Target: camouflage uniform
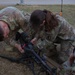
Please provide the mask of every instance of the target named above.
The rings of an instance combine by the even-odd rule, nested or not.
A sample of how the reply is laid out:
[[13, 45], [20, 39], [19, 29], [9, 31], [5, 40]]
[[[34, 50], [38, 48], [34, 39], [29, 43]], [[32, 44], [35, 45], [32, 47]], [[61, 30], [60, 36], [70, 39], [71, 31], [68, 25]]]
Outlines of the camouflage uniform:
[[6, 39], [3, 40], [6, 42], [6, 43], [11, 45], [12, 46], [16, 45], [14, 44], [17, 43], [14, 39], [16, 37], [14, 36], [19, 29], [23, 29], [21, 30], [26, 31], [28, 28], [28, 24], [30, 16], [30, 14], [23, 12], [22, 12], [16, 8], [14, 7], [7, 7], [1, 10], [0, 11], [0, 20], [6, 22], [7, 23], [10, 30], [10, 32], [8, 36], [10, 36]]
[[[61, 45], [61, 50], [64, 55], [63, 51], [64, 52], [69, 55], [69, 54], [72, 50], [72, 45], [71, 45], [75, 40], [75, 34], [74, 27], [73, 27], [62, 17], [58, 15], [56, 15], [56, 17], [58, 20], [59, 25], [52, 30], [53, 31], [47, 32], [46, 33], [45, 28], [43, 28], [42, 32], [40, 29], [36, 35], [42, 39], [43, 40], [39, 40], [37, 44], [38, 47], [46, 49], [48, 57], [49, 56], [55, 55], [56, 51], [57, 52], [55, 48], [57, 43]], [[62, 56], [60, 53], [61, 56], [60, 57], [64, 60], [62, 57], [65, 55]]]

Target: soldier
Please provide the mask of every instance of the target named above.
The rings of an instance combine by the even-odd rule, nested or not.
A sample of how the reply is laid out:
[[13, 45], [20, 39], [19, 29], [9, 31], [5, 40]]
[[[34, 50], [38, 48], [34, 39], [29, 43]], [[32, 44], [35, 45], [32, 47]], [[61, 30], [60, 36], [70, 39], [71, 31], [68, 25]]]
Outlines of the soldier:
[[[53, 58], [55, 55], [55, 57], [60, 57], [60, 60], [57, 58], [56, 59], [57, 62], [61, 63], [60, 64], [66, 60], [67, 60], [67, 58], [70, 54], [70, 51], [71, 53], [73, 49], [72, 44], [75, 40], [75, 32], [74, 27], [71, 26], [73, 25], [71, 25], [62, 17], [58, 15], [53, 14], [51, 11], [45, 10], [36, 10], [32, 12], [30, 19], [31, 26], [33, 29], [33, 31], [32, 35], [34, 34], [32, 41], [33, 43], [37, 43], [35, 42], [40, 39], [40, 42], [36, 45], [40, 48], [42, 48], [46, 49], [47, 53], [47, 56], [51, 57], [52, 59], [55, 59], [55, 58]], [[60, 44], [60, 48], [61, 46], [59, 56], [57, 56], [58, 54], [57, 50], [56, 49], [56, 45], [59, 44]], [[67, 57], [66, 56], [67, 54]]]
[[17, 48], [22, 54], [24, 51], [21, 47], [19, 43], [18, 43], [14, 40], [16, 32], [20, 29], [23, 29], [21, 30], [26, 31], [28, 28], [28, 24], [30, 16], [30, 14], [26, 13], [22, 14], [24, 13], [22, 12], [18, 9], [14, 7], [7, 7], [1, 10], [0, 11], [0, 41], [4, 41], [3, 40], [8, 44], [12, 46]]

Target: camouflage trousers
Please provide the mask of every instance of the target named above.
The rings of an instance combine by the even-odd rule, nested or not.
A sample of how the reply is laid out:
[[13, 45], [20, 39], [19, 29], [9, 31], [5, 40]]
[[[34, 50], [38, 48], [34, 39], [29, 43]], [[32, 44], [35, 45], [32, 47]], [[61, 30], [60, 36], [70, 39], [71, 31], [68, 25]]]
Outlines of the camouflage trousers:
[[[40, 40], [38, 41], [38, 43], [37, 43], [37, 47], [39, 47], [39, 48], [44, 50], [44, 52], [49, 57], [53, 59], [57, 59], [58, 61], [61, 61], [59, 60], [60, 59], [64, 62], [68, 59], [68, 57], [69, 57], [70, 53], [72, 53], [73, 52], [73, 46], [72, 46], [72, 43], [74, 42], [68, 40], [63, 40], [64, 39], [56, 38], [56, 40], [54, 42], [52, 42], [46, 39], [42, 41]], [[59, 59], [58, 59], [59, 58]]]

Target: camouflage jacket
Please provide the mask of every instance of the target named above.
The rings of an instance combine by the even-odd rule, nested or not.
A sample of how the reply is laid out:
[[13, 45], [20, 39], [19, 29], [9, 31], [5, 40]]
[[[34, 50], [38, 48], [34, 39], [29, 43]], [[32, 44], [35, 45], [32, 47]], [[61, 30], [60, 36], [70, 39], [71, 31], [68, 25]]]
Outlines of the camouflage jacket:
[[62, 17], [58, 15], [56, 15], [56, 16], [58, 20], [59, 25], [52, 30], [53, 31], [47, 32], [44, 30], [46, 28], [43, 28], [43, 31], [39, 31], [36, 35], [38, 35], [38, 37], [42, 37], [40, 38], [45, 40], [41, 41], [41, 42], [40, 44], [40, 40], [37, 45], [41, 46], [40, 45], [43, 47], [44, 45], [44, 47], [50, 45], [48, 46], [52, 46], [52, 45], [56, 39], [58, 37], [63, 40], [65, 41], [66, 40], [71, 41], [75, 41], [75, 32], [74, 27], [71, 26], [73, 25], [71, 25]]
[[12, 45], [13, 47], [15, 43], [17, 43], [14, 39], [15, 36], [14, 36], [19, 29], [23, 29], [21, 30], [26, 31], [28, 27], [29, 17], [30, 19], [30, 14], [23, 12], [22, 12], [16, 8], [14, 7], [7, 7], [1, 10], [0, 11], [0, 20], [6, 22], [7, 23], [10, 30], [9, 36], [6, 40], [5, 38], [4, 40], [6, 43]]

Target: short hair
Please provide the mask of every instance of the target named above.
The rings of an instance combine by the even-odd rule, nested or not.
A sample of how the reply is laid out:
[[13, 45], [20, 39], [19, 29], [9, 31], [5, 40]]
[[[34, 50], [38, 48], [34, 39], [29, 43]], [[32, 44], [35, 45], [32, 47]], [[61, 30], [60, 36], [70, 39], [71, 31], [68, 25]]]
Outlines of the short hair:
[[4, 33], [2, 27], [0, 25], [0, 41], [3, 41], [4, 37], [3, 35]]

